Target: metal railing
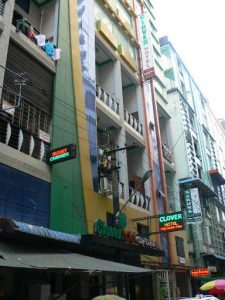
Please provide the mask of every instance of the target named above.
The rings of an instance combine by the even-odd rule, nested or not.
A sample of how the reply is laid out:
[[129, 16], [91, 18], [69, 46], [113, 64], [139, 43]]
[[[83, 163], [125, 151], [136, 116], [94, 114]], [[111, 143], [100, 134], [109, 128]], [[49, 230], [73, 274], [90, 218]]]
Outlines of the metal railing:
[[[22, 33], [30, 40], [35, 44], [42, 50], [47, 54], [44, 50], [43, 47], [39, 47], [36, 39], [35, 36], [40, 34], [40, 32], [35, 28], [24, 18], [20, 18], [20, 19], [13, 20], [13, 24], [16, 28], [16, 32], [20, 32]], [[46, 43], [50, 42], [46, 37], [45, 43]], [[1, 1], [3, 0], [0, 0]]]
[[140, 123], [134, 116], [125, 109], [124, 110], [124, 120], [134, 129], [139, 133], [142, 135], [143, 135], [143, 125], [141, 124]]
[[148, 210], [150, 209], [150, 197], [145, 195], [144, 196], [142, 192], [136, 191], [136, 189], [135, 188], [129, 187], [129, 196], [131, 197], [129, 201], [133, 204], [141, 208]]
[[3, 0], [0, 0], [0, 15], [2, 15], [3, 17], [4, 13], [5, 4]]
[[112, 110], [117, 114], [119, 115], [119, 103], [116, 101], [107, 93], [97, 84], [96, 85], [96, 96]]
[[20, 105], [21, 106], [15, 107], [15, 103], [16, 99], [15, 94], [11, 90], [4, 88], [1, 89], [0, 109], [4, 109], [0, 115], [0, 142], [7, 144], [7, 145], [33, 157], [41, 160], [45, 160], [45, 154], [49, 149], [50, 139], [48, 142], [47, 139], [43, 140], [44, 135], [48, 137], [51, 121], [51, 116], [44, 111], [37, 107], [31, 104], [27, 101], [22, 98]]

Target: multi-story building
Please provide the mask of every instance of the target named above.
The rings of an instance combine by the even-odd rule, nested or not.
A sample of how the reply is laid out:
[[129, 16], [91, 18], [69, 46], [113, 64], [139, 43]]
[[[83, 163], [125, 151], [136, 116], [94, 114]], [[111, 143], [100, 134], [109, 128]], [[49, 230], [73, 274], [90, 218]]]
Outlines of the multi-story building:
[[168, 100], [169, 113], [172, 117], [170, 120], [170, 136], [173, 146], [174, 161], [176, 166], [176, 175], [179, 180], [179, 185], [182, 207], [186, 214], [188, 243], [190, 260], [192, 268], [209, 267], [212, 274], [223, 275], [224, 247], [223, 237], [224, 225], [223, 217], [225, 208], [223, 200], [224, 196], [224, 180], [223, 176], [224, 156], [221, 143], [224, 139], [224, 132], [210, 111], [208, 103], [201, 91], [176, 51], [169, 41], [167, 37], [160, 38], [161, 51], [164, 63]]
[[[95, 0], [77, 1], [12, 0], [0, 1], [0, 88], [1, 100], [0, 129], [0, 203], [2, 236], [19, 239], [22, 248], [18, 250], [15, 243], [1, 253], [6, 261], [0, 265], [11, 269], [7, 272], [1, 268], [1, 285], [6, 297], [10, 297], [16, 291], [20, 298], [29, 299], [37, 288], [39, 293], [67, 294], [69, 300], [75, 291], [77, 298], [88, 299], [100, 293], [111, 291], [133, 299], [171, 298], [168, 291], [172, 277], [164, 268], [170, 269], [172, 246], [167, 234], [150, 234], [158, 231], [157, 215], [168, 211], [168, 203], [165, 172], [174, 172], [172, 163], [162, 158], [161, 132], [157, 111], [167, 118], [165, 92], [161, 59], [154, 21], [152, 2]], [[147, 10], [147, 21], [152, 31], [147, 40], [154, 54], [151, 64], [151, 77], [143, 77], [143, 68], [139, 48], [140, 17]], [[71, 144], [76, 150], [76, 159], [51, 164], [59, 155], [67, 154]], [[50, 148], [54, 150], [50, 162], [46, 164]], [[46, 249], [46, 240], [55, 250]], [[66, 250], [68, 255], [61, 254], [59, 248]], [[30, 254], [35, 251], [42, 259]], [[135, 273], [148, 273], [141, 276]]]

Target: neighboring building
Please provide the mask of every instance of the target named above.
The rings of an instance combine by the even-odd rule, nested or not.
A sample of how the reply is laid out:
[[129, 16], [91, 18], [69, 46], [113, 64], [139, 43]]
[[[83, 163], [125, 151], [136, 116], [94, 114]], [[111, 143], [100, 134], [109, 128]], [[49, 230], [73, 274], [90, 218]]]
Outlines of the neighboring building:
[[[187, 224], [187, 231], [190, 261], [193, 268], [210, 267], [212, 274], [219, 275], [224, 275], [224, 236], [223, 238], [224, 226], [223, 216], [225, 211], [224, 198], [224, 155], [220, 140], [224, 142], [224, 132], [210, 111], [208, 103], [201, 91], [174, 48], [169, 41], [167, 37], [160, 38], [161, 52], [163, 56], [167, 89], [169, 111], [172, 117], [170, 121], [171, 132], [170, 133], [171, 140], [174, 145], [173, 149], [174, 159], [176, 167], [176, 175], [179, 180], [179, 185], [182, 204], [182, 209], [186, 212]], [[195, 203], [195, 211], [193, 211], [193, 203]]]

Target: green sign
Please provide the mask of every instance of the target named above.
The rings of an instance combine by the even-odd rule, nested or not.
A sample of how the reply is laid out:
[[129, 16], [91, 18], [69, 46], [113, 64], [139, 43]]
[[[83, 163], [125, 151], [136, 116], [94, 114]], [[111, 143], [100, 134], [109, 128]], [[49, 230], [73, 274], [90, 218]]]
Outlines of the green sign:
[[119, 228], [118, 228], [111, 226], [106, 225], [105, 222], [99, 219], [96, 220], [93, 227], [93, 231], [98, 235], [100, 235], [111, 238], [124, 241], [130, 243], [142, 246], [145, 246], [158, 249], [160, 248], [158, 243], [149, 239], [140, 237], [140, 236], [133, 232], [129, 231], [124, 231], [123, 229], [126, 225], [126, 216], [124, 213], [120, 213], [120, 216], [118, 216], [118, 222], [120, 226]]
[[183, 215], [181, 211], [178, 212], [161, 215], [158, 215], [159, 229], [160, 232], [171, 232], [175, 231], [184, 230]]

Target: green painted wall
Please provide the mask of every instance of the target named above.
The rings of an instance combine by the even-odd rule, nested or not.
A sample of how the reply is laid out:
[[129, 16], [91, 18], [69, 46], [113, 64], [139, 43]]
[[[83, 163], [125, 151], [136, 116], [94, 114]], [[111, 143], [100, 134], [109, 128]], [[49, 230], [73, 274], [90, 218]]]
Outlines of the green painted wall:
[[[72, 62], [71, 57], [70, 29], [69, 24], [69, 12], [68, 1], [61, 0], [59, 7], [58, 45], [58, 47], [62, 49], [61, 58], [57, 63], [57, 70], [55, 80], [53, 107], [52, 141], [51, 148], [55, 148], [61, 146], [71, 143], [78, 145], [75, 105], [73, 87], [73, 79], [71, 66]], [[69, 233], [83, 233], [87, 232], [83, 192], [79, 151], [77, 146], [77, 158], [57, 164], [52, 167], [51, 209], [51, 213], [50, 228]]]

